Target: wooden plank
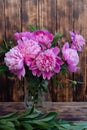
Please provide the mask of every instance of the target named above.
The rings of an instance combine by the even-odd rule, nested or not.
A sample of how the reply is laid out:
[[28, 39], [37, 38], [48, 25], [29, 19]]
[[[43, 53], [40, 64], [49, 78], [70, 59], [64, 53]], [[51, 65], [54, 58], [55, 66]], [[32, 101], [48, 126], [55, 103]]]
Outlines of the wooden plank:
[[[5, 9], [4, 11], [5, 5], [4, 0], [2, 0], [4, 1], [0, 0], [0, 13], [1, 11], [0, 16], [0, 45], [3, 39], [5, 39]], [[4, 74], [0, 76], [0, 101], [2, 101], [6, 100], [7, 96], [6, 93], [5, 89], [6, 91], [6, 75]], [[0, 63], [4, 62], [3, 61], [3, 58], [0, 58]]]
[[4, 40], [5, 36], [5, 20], [4, 9], [4, 0], [3, 1], [1, 0], [0, 1], [0, 12], [1, 10], [0, 17], [0, 44], [3, 38]]
[[[65, 34], [66, 36], [66, 37], [62, 39], [63, 45], [65, 41], [70, 38], [69, 35], [69, 31], [72, 30], [73, 30], [73, 0], [62, 0], [62, 3], [61, 0], [57, 0], [57, 31], [61, 33], [61, 34]], [[66, 75], [64, 76], [63, 74], [62, 77], [59, 73], [58, 77], [58, 81], [59, 80], [64, 84], [62, 85], [66, 88], [57, 87], [56, 89], [57, 93], [57, 101], [72, 101], [73, 99], [73, 90], [72, 88], [68, 88], [66, 87], [68, 82], [67, 83], [67, 79], [72, 79], [72, 74]], [[60, 43], [59, 45], [60, 47], [62, 43]]]
[[57, 0], [57, 31], [60, 31], [60, 33], [64, 33], [67, 37], [65, 38], [69, 38], [68, 35], [69, 37], [68, 31], [73, 30], [73, 0], [68, 1], [70, 0], [63, 0], [61, 3], [61, 0]]
[[[8, 41], [12, 39], [10, 38], [13, 38], [13, 34], [18, 31], [21, 31], [21, 0], [5, 0], [5, 15], [6, 29], [5, 27], [6, 31], [6, 38]], [[6, 87], [8, 88], [6, 88], [7, 94], [7, 101], [18, 101], [22, 98], [20, 97], [23, 96], [22, 91], [23, 91], [23, 87], [21, 87], [20, 86], [19, 82], [20, 83], [18, 79], [13, 77], [7, 77], [7, 83]], [[20, 88], [20, 91], [19, 89]]]
[[38, 5], [39, 3], [39, 8], [38, 13], [39, 11], [38, 18], [38, 25], [41, 27], [43, 27], [49, 30], [50, 32], [55, 33], [56, 31], [56, 0], [39, 0]]
[[[26, 31], [28, 30], [28, 26], [29, 24], [38, 25], [41, 27], [45, 27], [46, 29], [50, 30], [50, 32], [54, 33], [57, 31], [61, 33], [67, 33], [69, 29], [70, 30], [79, 31], [85, 38], [87, 41], [87, 25], [86, 27], [87, 21], [87, 0], [81, 0], [77, 1], [71, 0], [62, 0], [4, 0], [0, 0], [0, 11], [1, 9], [0, 18], [0, 26], [1, 24], [0, 31], [0, 42], [6, 35], [6, 39], [9, 41], [13, 37], [13, 33], [19, 31]], [[83, 101], [83, 100], [87, 101], [87, 66], [86, 68], [87, 60], [87, 46], [85, 46], [83, 51], [80, 55], [80, 62], [79, 66], [81, 67], [80, 71], [76, 73], [74, 77], [77, 79], [75, 80], [79, 80], [84, 82], [84, 84], [82, 85], [78, 85], [75, 90], [74, 94], [73, 98], [73, 91], [72, 89], [64, 88], [66, 89], [59, 88], [51, 83], [51, 90], [53, 101], [72, 101], [73, 99], [74, 98], [74, 101]], [[15, 101], [22, 100], [23, 96], [23, 85], [21, 89], [20, 87], [22, 84], [17, 80], [11, 77], [11, 79], [8, 77], [5, 77], [5, 76], [4, 74], [0, 79], [0, 100], [5, 101]], [[70, 73], [69, 77], [66, 76], [61, 78], [58, 73], [58, 79], [63, 80], [64, 86], [66, 81], [65, 79], [69, 78], [72, 79], [73, 77]], [[69, 38], [69, 35], [67, 34], [65, 38]], [[62, 42], [65, 40], [67, 39], [63, 39]], [[7, 81], [6, 83], [6, 79], [7, 78]]]
[[22, 31], [27, 31], [28, 29], [28, 27], [31, 23], [33, 25], [37, 25], [38, 21], [38, 0], [22, 0], [22, 20], [21, 18], [22, 22]]
[[[53, 102], [51, 107], [50, 108], [48, 112], [48, 110], [48, 108], [46, 109], [45, 110], [46, 113], [49, 112], [54, 112], [52, 111], [59, 113], [59, 117], [58, 115], [57, 119], [63, 119], [63, 120], [76, 122], [81, 121], [87, 121], [87, 102], [70, 102], [72, 103], [68, 102], [65, 103], [61, 102]], [[23, 102], [0, 102], [0, 109], [1, 107], [0, 111], [0, 115], [4, 115], [9, 113], [12, 112], [19, 111], [21, 113], [27, 110], [25, 109], [24, 104]], [[39, 108], [42, 110], [40, 111], [44, 111], [44, 108], [43, 107]], [[49, 101], [48, 104], [50, 103]]]
[[6, 31], [6, 37], [9, 41], [12, 37], [13, 39], [13, 35], [16, 31], [17, 32], [21, 30], [21, 0], [5, 0], [5, 18], [6, 26], [5, 24], [6, 29], [5, 27]]
[[23, 101], [24, 95], [24, 84], [23, 80], [18, 81], [20, 80], [19, 79], [18, 80], [16, 76], [10, 77], [8, 75], [7, 80], [7, 101], [16, 101], [14, 102], [19, 101]]
[[[87, 47], [85, 46], [82, 53], [80, 53], [80, 61], [79, 65], [80, 69], [75, 75], [75, 79], [83, 82], [83, 85], [78, 85], [76, 88], [76, 100], [79, 101], [87, 100], [87, 90], [86, 92], [87, 88], [87, 83], [86, 85], [87, 79], [87, 70], [86, 66], [87, 62]], [[77, 31], [84, 36], [87, 41], [87, 27], [86, 22], [87, 24], [87, 1], [85, 0], [80, 0], [78, 1], [79, 2], [75, 1], [74, 6], [74, 11], [73, 9], [74, 13], [74, 31]]]

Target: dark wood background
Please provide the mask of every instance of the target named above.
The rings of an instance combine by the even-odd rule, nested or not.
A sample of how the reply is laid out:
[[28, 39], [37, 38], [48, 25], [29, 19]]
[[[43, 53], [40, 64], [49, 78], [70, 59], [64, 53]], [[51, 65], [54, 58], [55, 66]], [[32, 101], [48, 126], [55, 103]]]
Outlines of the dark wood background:
[[[44, 27], [48, 29], [53, 33], [57, 31], [61, 33], [68, 33], [69, 30], [79, 31], [85, 38], [87, 42], [87, 0], [0, 0], [0, 44], [2, 40], [2, 39], [6, 38], [8, 41], [12, 39], [13, 35], [15, 32], [26, 31], [28, 30], [28, 24], [39, 25], [40, 27]], [[72, 74], [64, 76], [59, 75], [58, 73], [57, 79], [63, 81], [65, 88], [61, 88], [60, 86], [57, 86], [51, 82], [51, 90], [52, 100], [55, 101], [86, 101], [87, 99], [87, 70], [86, 66], [87, 62], [87, 46], [85, 46], [82, 53], [80, 55], [80, 64], [79, 62], [80, 70], [76, 74], [72, 75]], [[22, 101], [24, 96], [24, 82], [20, 81], [16, 78], [12, 77], [10, 78], [3, 74], [0, 78], [0, 101]], [[82, 81], [84, 83], [81, 85], [77, 85], [76, 87], [68, 88], [66, 86], [67, 82], [67, 78], [72, 79], [73, 79], [73, 75], [76, 80]], [[67, 37], [68, 39], [68, 34]]]

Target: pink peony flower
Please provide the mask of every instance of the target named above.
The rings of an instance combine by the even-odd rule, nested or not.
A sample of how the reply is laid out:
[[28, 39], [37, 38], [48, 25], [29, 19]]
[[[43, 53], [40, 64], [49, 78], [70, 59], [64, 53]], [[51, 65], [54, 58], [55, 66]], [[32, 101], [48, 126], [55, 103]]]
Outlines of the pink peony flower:
[[85, 45], [85, 40], [82, 35], [81, 35], [77, 33], [71, 32], [70, 30], [70, 33], [72, 41], [71, 48], [81, 52], [82, 50], [83, 45]]
[[14, 34], [14, 38], [17, 40], [22, 39], [20, 38], [25, 37], [29, 39], [30, 39], [32, 34], [31, 32], [22, 32], [18, 33], [18, 32]]
[[40, 46], [41, 44], [42, 49], [50, 48], [52, 40], [53, 40], [53, 34], [50, 33], [46, 30], [38, 30], [32, 33], [32, 39], [38, 42], [39, 42]]
[[36, 41], [31, 40], [30, 38], [30, 40], [24, 37], [23, 36], [22, 40], [20, 40], [22, 39], [18, 40], [18, 47], [20, 50], [24, 58], [25, 64], [27, 64], [27, 66], [31, 66], [30, 65], [33, 59], [34, 60], [38, 54], [41, 50], [41, 48]]
[[60, 54], [59, 53], [59, 48], [57, 47], [54, 48], [46, 50], [43, 52], [42, 52], [37, 56], [35, 61], [31, 64], [30, 69], [31, 70], [32, 70], [33, 75], [37, 76], [35, 75], [39, 76], [38, 77], [42, 75], [44, 80], [45, 79], [47, 78], [49, 80], [55, 73], [59, 73], [60, 71], [60, 65], [64, 64], [63, 63], [60, 57], [56, 55]]
[[17, 46], [11, 49], [10, 50], [10, 51], [5, 54], [5, 56], [4, 60], [10, 71], [16, 75], [17, 75], [17, 76], [20, 80], [22, 76], [23, 78], [25, 75], [24, 61], [23, 58], [22, 53], [21, 55], [20, 51]]
[[64, 60], [67, 62], [69, 71], [74, 72], [79, 68], [77, 66], [79, 62], [79, 57], [77, 51], [71, 48], [69, 48], [69, 43], [65, 43], [62, 49], [62, 52]]

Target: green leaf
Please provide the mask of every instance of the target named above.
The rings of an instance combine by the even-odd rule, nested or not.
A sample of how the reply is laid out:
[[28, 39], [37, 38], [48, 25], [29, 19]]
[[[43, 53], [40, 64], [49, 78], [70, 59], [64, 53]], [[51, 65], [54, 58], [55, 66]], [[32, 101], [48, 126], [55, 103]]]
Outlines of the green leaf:
[[81, 122], [75, 123], [75, 125], [81, 127], [83, 129], [87, 129], [87, 121], [83, 121], [85, 122]]
[[27, 118], [25, 117], [31, 115], [34, 111], [34, 106], [26, 112], [21, 115], [20, 115], [16, 118], [19, 120], [23, 120], [25, 118]]
[[48, 92], [47, 89], [49, 81], [47, 80], [42, 80], [42, 82], [40, 84], [40, 89], [45, 92], [47, 93]]
[[0, 75], [7, 71], [8, 71], [8, 67], [4, 64], [1, 64], [0, 67]]
[[74, 123], [76, 125], [82, 126], [81, 125], [87, 126], [87, 121], [82, 122]]
[[55, 112], [51, 112], [47, 114], [39, 119], [38, 120], [38, 121], [42, 121], [47, 122], [53, 120], [58, 114]]
[[62, 127], [58, 124], [55, 124], [55, 125], [58, 130], [65, 130], [67, 129]]
[[27, 130], [33, 130], [33, 128], [30, 124], [26, 123], [23, 123], [22, 126]]
[[20, 125], [20, 123], [16, 118], [12, 119], [14, 118], [10, 119], [12, 123], [13, 122], [15, 125], [15, 126], [19, 127]]
[[0, 46], [0, 53], [4, 53], [8, 51], [9, 49], [8, 45], [5, 40], [3, 40], [1, 45]]
[[76, 81], [78, 85], [79, 84], [84, 84], [84, 82], [78, 81]]
[[83, 127], [79, 126], [62, 126], [67, 129], [65, 130], [83, 130]]
[[64, 88], [63, 84], [59, 81], [57, 81], [59, 80], [55, 78], [57, 77], [52, 77], [52, 81], [54, 85], [59, 87]]
[[0, 119], [6, 119], [11, 118], [19, 114], [17, 113], [19, 112], [15, 112], [8, 114], [4, 116], [0, 116]]
[[6, 125], [0, 125], [0, 130], [17, 130], [14, 128], [10, 127], [5, 124]]
[[29, 29], [32, 33], [33, 32], [39, 29], [40, 28], [36, 25], [37, 26], [29, 25]]
[[34, 109], [36, 108], [33, 108], [29, 110], [22, 114], [18, 115], [17, 111], [16, 113], [11, 113], [7, 115], [3, 116], [0, 116], [0, 130], [87, 130], [87, 123], [86, 121], [77, 123], [74, 123], [62, 120], [56, 120], [57, 115], [58, 114], [54, 112], [50, 112], [47, 114], [42, 114], [40, 111], [39, 113]]
[[9, 41], [8, 43], [4, 40], [3, 40], [1, 45], [0, 46], [0, 58], [2, 56], [7, 52], [14, 46], [13, 41]]
[[30, 115], [29, 115], [23, 118], [26, 119], [33, 119], [37, 118], [40, 114], [41, 113], [34, 113]]
[[55, 44], [65, 35], [58, 33], [57, 32], [54, 36], [52, 43], [52, 47], [56, 45]]
[[10, 121], [6, 119], [2, 119], [1, 121], [0, 119], [0, 125], [5, 125], [9, 127], [14, 128], [15, 127], [14, 123], [13, 123]]
[[53, 127], [48, 123], [41, 121], [33, 120], [31, 121], [26, 121], [26, 123], [29, 123], [33, 125], [38, 125], [34, 127], [37, 128], [38, 128], [38, 127], [42, 129], [46, 129], [49, 130], [49, 128]]
[[15, 127], [14, 123], [10, 122], [9, 120], [7, 123], [8, 128], [9, 127], [15, 128], [13, 127]]
[[14, 45], [13, 41], [9, 41], [8, 43], [9, 49], [13, 47]]
[[48, 80], [43, 80], [41, 83], [41, 84], [43, 87], [47, 87], [48, 85]]
[[64, 74], [68, 73], [68, 71], [67, 64], [63, 64], [62, 66], [61, 64], [61, 70], [62, 74]]
[[7, 44], [5, 40], [2, 41], [2, 46], [1, 46], [4, 50], [8, 51], [9, 49]]

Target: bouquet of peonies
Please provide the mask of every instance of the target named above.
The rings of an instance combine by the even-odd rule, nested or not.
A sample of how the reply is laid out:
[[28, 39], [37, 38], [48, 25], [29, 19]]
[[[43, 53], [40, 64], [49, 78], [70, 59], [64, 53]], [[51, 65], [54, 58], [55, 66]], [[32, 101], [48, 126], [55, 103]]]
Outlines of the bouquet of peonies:
[[[82, 50], [83, 45], [85, 45], [85, 40], [80, 34], [70, 31], [69, 33], [71, 37], [71, 41], [69, 43], [68, 41], [64, 43], [64, 44], [61, 48], [58, 46], [58, 42], [59, 42], [63, 35], [57, 33], [54, 35], [47, 30], [42, 30], [35, 28], [34, 27], [32, 32], [24, 32], [16, 33], [15, 32], [14, 37], [16, 41], [16, 45], [13, 47], [8, 47], [6, 51], [3, 52], [5, 52], [4, 63], [5, 63], [4, 67], [6, 66], [10, 72], [14, 74], [20, 79], [23, 77], [28, 77], [29, 83], [33, 84], [30, 86], [35, 86], [34, 88], [32, 87], [30, 88], [32, 89], [36, 88], [36, 85], [39, 84], [37, 90], [43, 86], [44, 86], [42, 80], [45, 81], [49, 80], [56, 74], [62, 72], [75, 72], [79, 69], [78, 65], [79, 61], [79, 57], [78, 52], [81, 52]], [[8, 45], [6, 43], [5, 50]], [[0, 47], [3, 48], [3, 46]], [[36, 93], [32, 94], [35, 95], [35, 94]]]
[[[78, 69], [79, 58], [78, 54], [79, 50], [81, 53], [82, 49], [82, 48], [85, 43], [85, 41], [83, 37], [79, 34], [72, 32], [70, 32], [72, 42], [71, 43], [65, 42], [61, 50], [57, 45], [53, 45], [55, 38], [56, 37], [47, 30], [37, 30], [33, 32], [27, 32], [15, 33], [14, 36], [16, 40], [17, 44], [17, 45], [10, 49], [5, 55], [5, 56], [4, 60], [6, 65], [13, 74], [17, 75], [18, 78], [21, 79], [21, 77], [24, 77], [26, 73], [25, 67], [26, 65], [31, 72], [32, 72], [33, 76], [37, 76], [38, 77], [42, 76], [44, 80], [45, 79], [46, 79], [50, 80], [52, 76], [56, 73], [58, 73], [62, 70], [62, 66], [66, 65], [66, 69], [71, 72], [76, 72]], [[57, 42], [56, 40], [55, 42]]]

